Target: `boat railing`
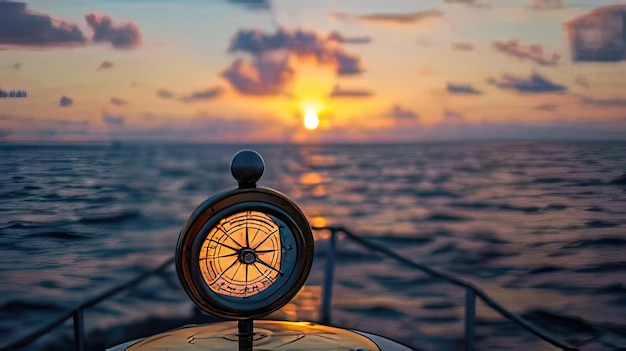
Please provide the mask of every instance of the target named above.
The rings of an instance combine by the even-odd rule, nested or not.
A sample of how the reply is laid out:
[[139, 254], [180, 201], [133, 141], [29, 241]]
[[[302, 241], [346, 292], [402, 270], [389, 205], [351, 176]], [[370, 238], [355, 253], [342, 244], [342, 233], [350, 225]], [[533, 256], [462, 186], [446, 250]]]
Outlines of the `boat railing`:
[[340, 234], [362, 246], [412, 268], [417, 269], [429, 275], [465, 289], [465, 309], [464, 340], [465, 350], [470, 351], [475, 350], [475, 332], [476, 298], [480, 299], [489, 307], [511, 321], [547, 342], [563, 350], [576, 350], [576, 348], [552, 335], [547, 331], [531, 323], [520, 316], [510, 311], [497, 302], [484, 291], [469, 281], [441, 270], [436, 269], [409, 259], [384, 246], [363, 238], [359, 236], [342, 226], [326, 226], [322, 227], [314, 227], [313, 230], [325, 230], [330, 232], [327, 259], [320, 310], [320, 323], [331, 323], [331, 307], [337, 239]]
[[[328, 247], [320, 307], [320, 323], [331, 324], [331, 308], [334, 279], [336, 249], [338, 237], [342, 234], [349, 239], [365, 248], [383, 255], [404, 265], [421, 271], [431, 276], [465, 289], [465, 301], [464, 348], [468, 351], [475, 351], [475, 328], [476, 302], [477, 298], [481, 300], [489, 307], [510, 321], [525, 329], [543, 340], [563, 350], [576, 350], [576, 348], [561, 340], [509, 310], [497, 302], [484, 291], [469, 281], [446, 272], [419, 263], [405, 257], [384, 246], [359, 236], [342, 226], [315, 226], [314, 231], [328, 231], [330, 235], [328, 241]], [[153, 269], [145, 272], [126, 282], [111, 288], [99, 295], [81, 303], [75, 308], [62, 314], [38, 328], [0, 347], [1, 351], [17, 350], [28, 345], [62, 325], [71, 318], [73, 323], [74, 346], [76, 351], [85, 351], [84, 310], [135, 286], [152, 276], [159, 274], [174, 263], [173, 256]]]

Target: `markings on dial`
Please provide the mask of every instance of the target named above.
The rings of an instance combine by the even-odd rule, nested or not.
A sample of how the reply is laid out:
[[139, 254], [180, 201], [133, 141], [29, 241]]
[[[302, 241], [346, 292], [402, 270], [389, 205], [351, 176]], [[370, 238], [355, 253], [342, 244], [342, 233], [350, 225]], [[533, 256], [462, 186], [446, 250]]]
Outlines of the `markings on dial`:
[[273, 285], [279, 277], [285, 274], [280, 270], [284, 255], [286, 250], [293, 250], [291, 243], [287, 246], [283, 247], [282, 243], [284, 234], [281, 230], [284, 226], [275, 222], [271, 217], [263, 213], [255, 211], [244, 211], [224, 218], [210, 230], [200, 250], [199, 262], [201, 274], [205, 282], [212, 291], [221, 294], [238, 297], [249, 297], [261, 292]]

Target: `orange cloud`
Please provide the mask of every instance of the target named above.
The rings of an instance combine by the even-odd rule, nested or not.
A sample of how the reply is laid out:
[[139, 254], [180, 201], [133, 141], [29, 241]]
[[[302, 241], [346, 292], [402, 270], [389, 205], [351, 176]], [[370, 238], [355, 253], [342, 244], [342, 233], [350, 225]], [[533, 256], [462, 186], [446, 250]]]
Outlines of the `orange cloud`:
[[338, 85], [335, 85], [332, 91], [329, 96], [332, 98], [362, 98], [371, 97], [375, 93], [368, 89], [359, 89], [351, 88], [347, 89], [342, 87]]
[[113, 68], [114, 64], [112, 62], [108, 61], [103, 61], [99, 66], [97, 69], [98, 71], [105, 70]]
[[188, 95], [182, 96], [184, 97], [179, 98], [180, 101], [188, 103], [202, 101], [206, 101], [215, 99], [223, 93], [223, 89], [220, 87], [214, 87], [203, 90], [195, 91]]
[[241, 59], [237, 59], [226, 69], [221, 74], [231, 85], [237, 92], [247, 95], [270, 95], [279, 94], [284, 91], [285, 86], [292, 81], [295, 71], [284, 61], [276, 61], [265, 58], [256, 58], [251, 64]]
[[544, 53], [543, 46], [539, 44], [523, 44], [516, 40], [511, 40], [507, 41], [496, 41], [492, 42], [492, 47], [501, 53], [521, 59], [527, 59], [538, 64], [545, 66], [552, 66], [557, 64], [560, 58], [559, 53]]
[[410, 13], [378, 13], [363, 15], [359, 16], [358, 18], [363, 21], [375, 23], [390, 24], [414, 24], [426, 20], [426, 19], [439, 18], [443, 17], [443, 12], [436, 10], [427, 10], [425, 11], [421, 11]]
[[124, 106], [128, 104], [129, 103], [125, 100], [121, 98], [115, 97], [113, 97], [110, 99], [110, 103], [117, 106]]
[[356, 75], [364, 72], [360, 57], [356, 55], [346, 52], [336, 41], [327, 39], [327, 37], [319, 35], [313, 31], [301, 29], [291, 30], [281, 28], [273, 34], [267, 34], [259, 30], [241, 30], [237, 32], [231, 41], [229, 52], [233, 53], [238, 52], [245, 52], [258, 57], [279, 51], [285, 53], [285, 61], [292, 55], [304, 58], [314, 58], [318, 64], [330, 64], [335, 66], [338, 75]]

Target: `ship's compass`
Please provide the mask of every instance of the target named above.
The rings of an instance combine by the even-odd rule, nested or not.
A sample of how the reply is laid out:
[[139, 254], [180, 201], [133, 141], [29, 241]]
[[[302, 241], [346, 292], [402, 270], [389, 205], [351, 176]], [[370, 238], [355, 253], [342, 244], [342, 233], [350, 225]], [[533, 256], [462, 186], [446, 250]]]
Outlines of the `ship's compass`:
[[203, 202], [190, 217], [181, 231], [176, 252], [176, 268], [183, 287], [192, 300], [204, 311], [217, 316], [230, 319], [247, 320], [268, 315], [288, 303], [302, 287], [310, 271], [313, 255], [313, 238], [310, 225], [301, 210], [284, 195], [272, 189], [256, 187], [256, 183], [262, 176], [264, 169], [264, 161], [255, 151], [244, 150], [235, 155], [230, 170], [240, 186], [236, 189], [219, 194]]
[[175, 256], [176, 270], [184, 289], [194, 303], [208, 313], [231, 321], [187, 326], [116, 346], [110, 351], [184, 350], [188, 351], [207, 350], [237, 350], [241, 351], [264, 350], [320, 350], [381, 351], [384, 344], [390, 350], [409, 351], [410, 349], [382, 337], [362, 332], [312, 323], [265, 320], [254, 320], [274, 312], [293, 299], [307, 279], [313, 260], [314, 242], [311, 227], [302, 211], [284, 195], [274, 190], [255, 186], [264, 172], [264, 160], [255, 151], [245, 150], [235, 155], [230, 169], [238, 184], [238, 188], [220, 193], [203, 202], [188, 219], [180, 233]]

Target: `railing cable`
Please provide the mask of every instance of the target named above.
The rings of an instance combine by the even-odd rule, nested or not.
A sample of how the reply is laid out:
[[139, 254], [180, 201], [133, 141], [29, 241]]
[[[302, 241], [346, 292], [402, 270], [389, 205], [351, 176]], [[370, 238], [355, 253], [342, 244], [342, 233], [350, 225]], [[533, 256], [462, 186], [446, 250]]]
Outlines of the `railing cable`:
[[84, 337], [83, 310], [93, 306], [106, 299], [113, 296], [122, 291], [129, 289], [145, 280], [155, 274], [159, 273], [169, 266], [174, 262], [174, 258], [172, 257], [167, 260], [155, 268], [140, 275], [126, 282], [116, 286], [91, 299], [84, 301], [77, 307], [70, 311], [65, 312], [48, 323], [33, 331], [7, 344], [6, 346], [0, 347], [0, 351], [8, 351], [17, 350], [28, 345], [67, 321], [71, 317], [73, 317], [74, 327], [74, 339], [76, 351], [84, 349]]
[[452, 284], [469, 289], [485, 303], [506, 318], [510, 320], [542, 339], [551, 344], [564, 350], [576, 350], [576, 348], [564, 342], [553, 336], [548, 332], [532, 324], [516, 314], [509, 311], [494, 300], [482, 290], [470, 282], [450, 274], [413, 261], [400, 255], [388, 248], [365, 239], [354, 234], [350, 231], [343, 227], [314, 227], [315, 230], [326, 230], [338, 232], [343, 232], [349, 238], [355, 242], [373, 251], [379, 252], [392, 259], [422, 271], [432, 276], [440, 278], [447, 281]]

